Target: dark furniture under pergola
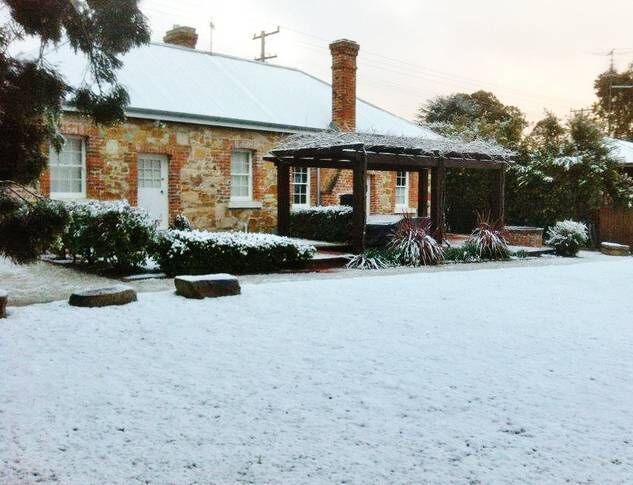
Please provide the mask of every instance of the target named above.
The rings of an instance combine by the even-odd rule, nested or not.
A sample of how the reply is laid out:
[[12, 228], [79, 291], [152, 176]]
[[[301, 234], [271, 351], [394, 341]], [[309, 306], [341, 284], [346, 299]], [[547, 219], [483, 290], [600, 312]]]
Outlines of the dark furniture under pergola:
[[494, 220], [504, 221], [505, 168], [511, 160], [512, 153], [494, 144], [480, 141], [465, 143], [441, 137], [430, 139], [385, 136], [372, 134], [329, 132], [320, 132], [311, 134], [291, 135], [264, 159], [276, 163], [277, 171], [278, 235], [288, 235], [290, 210], [290, 171], [292, 167], [347, 169], [353, 171], [353, 206], [352, 245], [355, 251], [360, 252], [365, 249], [365, 236], [367, 220], [366, 205], [367, 171], [399, 171], [418, 172], [418, 215], [426, 215], [428, 211], [428, 183], [430, 170], [431, 190], [430, 212], [433, 230], [439, 239], [443, 239], [445, 232], [445, 213], [446, 169], [453, 168], [487, 170], [495, 177], [497, 190], [491, 215]]

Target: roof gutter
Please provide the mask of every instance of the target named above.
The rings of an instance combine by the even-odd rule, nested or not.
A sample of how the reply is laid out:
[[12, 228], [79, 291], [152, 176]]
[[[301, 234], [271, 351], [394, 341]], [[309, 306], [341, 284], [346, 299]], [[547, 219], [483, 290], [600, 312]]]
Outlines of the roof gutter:
[[[301, 126], [269, 123], [250, 120], [246, 120], [191, 114], [187, 113], [148, 109], [142, 109], [129, 107], [124, 111], [127, 117], [132, 118], [153, 120], [184, 123], [208, 126], [213, 126], [230, 128], [247, 129], [280, 133], [310, 133], [324, 131], [326, 128], [317, 128]], [[64, 106], [64, 111], [79, 112], [76, 108], [68, 105]]]

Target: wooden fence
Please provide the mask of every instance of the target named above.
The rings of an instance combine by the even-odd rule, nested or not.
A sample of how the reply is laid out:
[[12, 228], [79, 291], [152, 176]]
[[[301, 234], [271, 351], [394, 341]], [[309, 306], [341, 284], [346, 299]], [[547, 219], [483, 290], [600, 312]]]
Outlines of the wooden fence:
[[598, 211], [598, 237], [601, 242], [614, 242], [633, 246], [633, 209], [617, 208], [605, 205]]

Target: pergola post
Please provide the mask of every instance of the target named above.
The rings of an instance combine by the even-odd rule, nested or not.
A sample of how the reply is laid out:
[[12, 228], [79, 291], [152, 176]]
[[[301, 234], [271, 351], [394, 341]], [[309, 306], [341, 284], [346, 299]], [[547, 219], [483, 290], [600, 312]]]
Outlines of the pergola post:
[[353, 171], [353, 210], [352, 233], [352, 245], [355, 252], [360, 253], [365, 250], [365, 239], [367, 218], [366, 209], [367, 170], [367, 158], [365, 153], [355, 161]]
[[428, 169], [422, 169], [418, 171], [418, 208], [417, 213], [418, 217], [428, 217]]
[[445, 233], [445, 209], [446, 169], [443, 160], [440, 160], [437, 166], [431, 169], [431, 214], [432, 228], [435, 232], [436, 237], [439, 243], [443, 241]]
[[499, 223], [503, 226], [505, 223], [505, 164], [502, 164], [498, 170], [495, 170], [495, 180], [496, 194], [494, 194], [492, 212], [492, 220]]
[[285, 236], [289, 235], [290, 202], [290, 166], [285, 163], [277, 162], [277, 219], [278, 235]]

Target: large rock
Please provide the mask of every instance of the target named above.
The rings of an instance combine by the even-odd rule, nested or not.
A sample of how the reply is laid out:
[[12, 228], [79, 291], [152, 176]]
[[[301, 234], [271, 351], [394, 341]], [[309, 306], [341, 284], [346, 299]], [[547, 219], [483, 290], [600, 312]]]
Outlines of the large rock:
[[234, 276], [227, 274], [209, 274], [211, 275], [193, 276], [177, 276], [174, 281], [177, 294], [192, 299], [199, 299], [220, 297], [240, 294], [241, 290], [238, 279]]
[[118, 285], [113, 287], [89, 290], [80, 292], [73, 293], [69, 299], [69, 304], [73, 306], [82, 307], [100, 307], [120, 305], [124, 305], [133, 302], [137, 300], [137, 294], [132, 288], [122, 285]]
[[8, 298], [8, 293], [5, 291], [0, 289], [0, 318], [6, 318], [6, 309]]
[[626, 245], [616, 243], [608, 242], [601, 242], [601, 252], [604, 254], [614, 256], [630, 256], [630, 247]]

